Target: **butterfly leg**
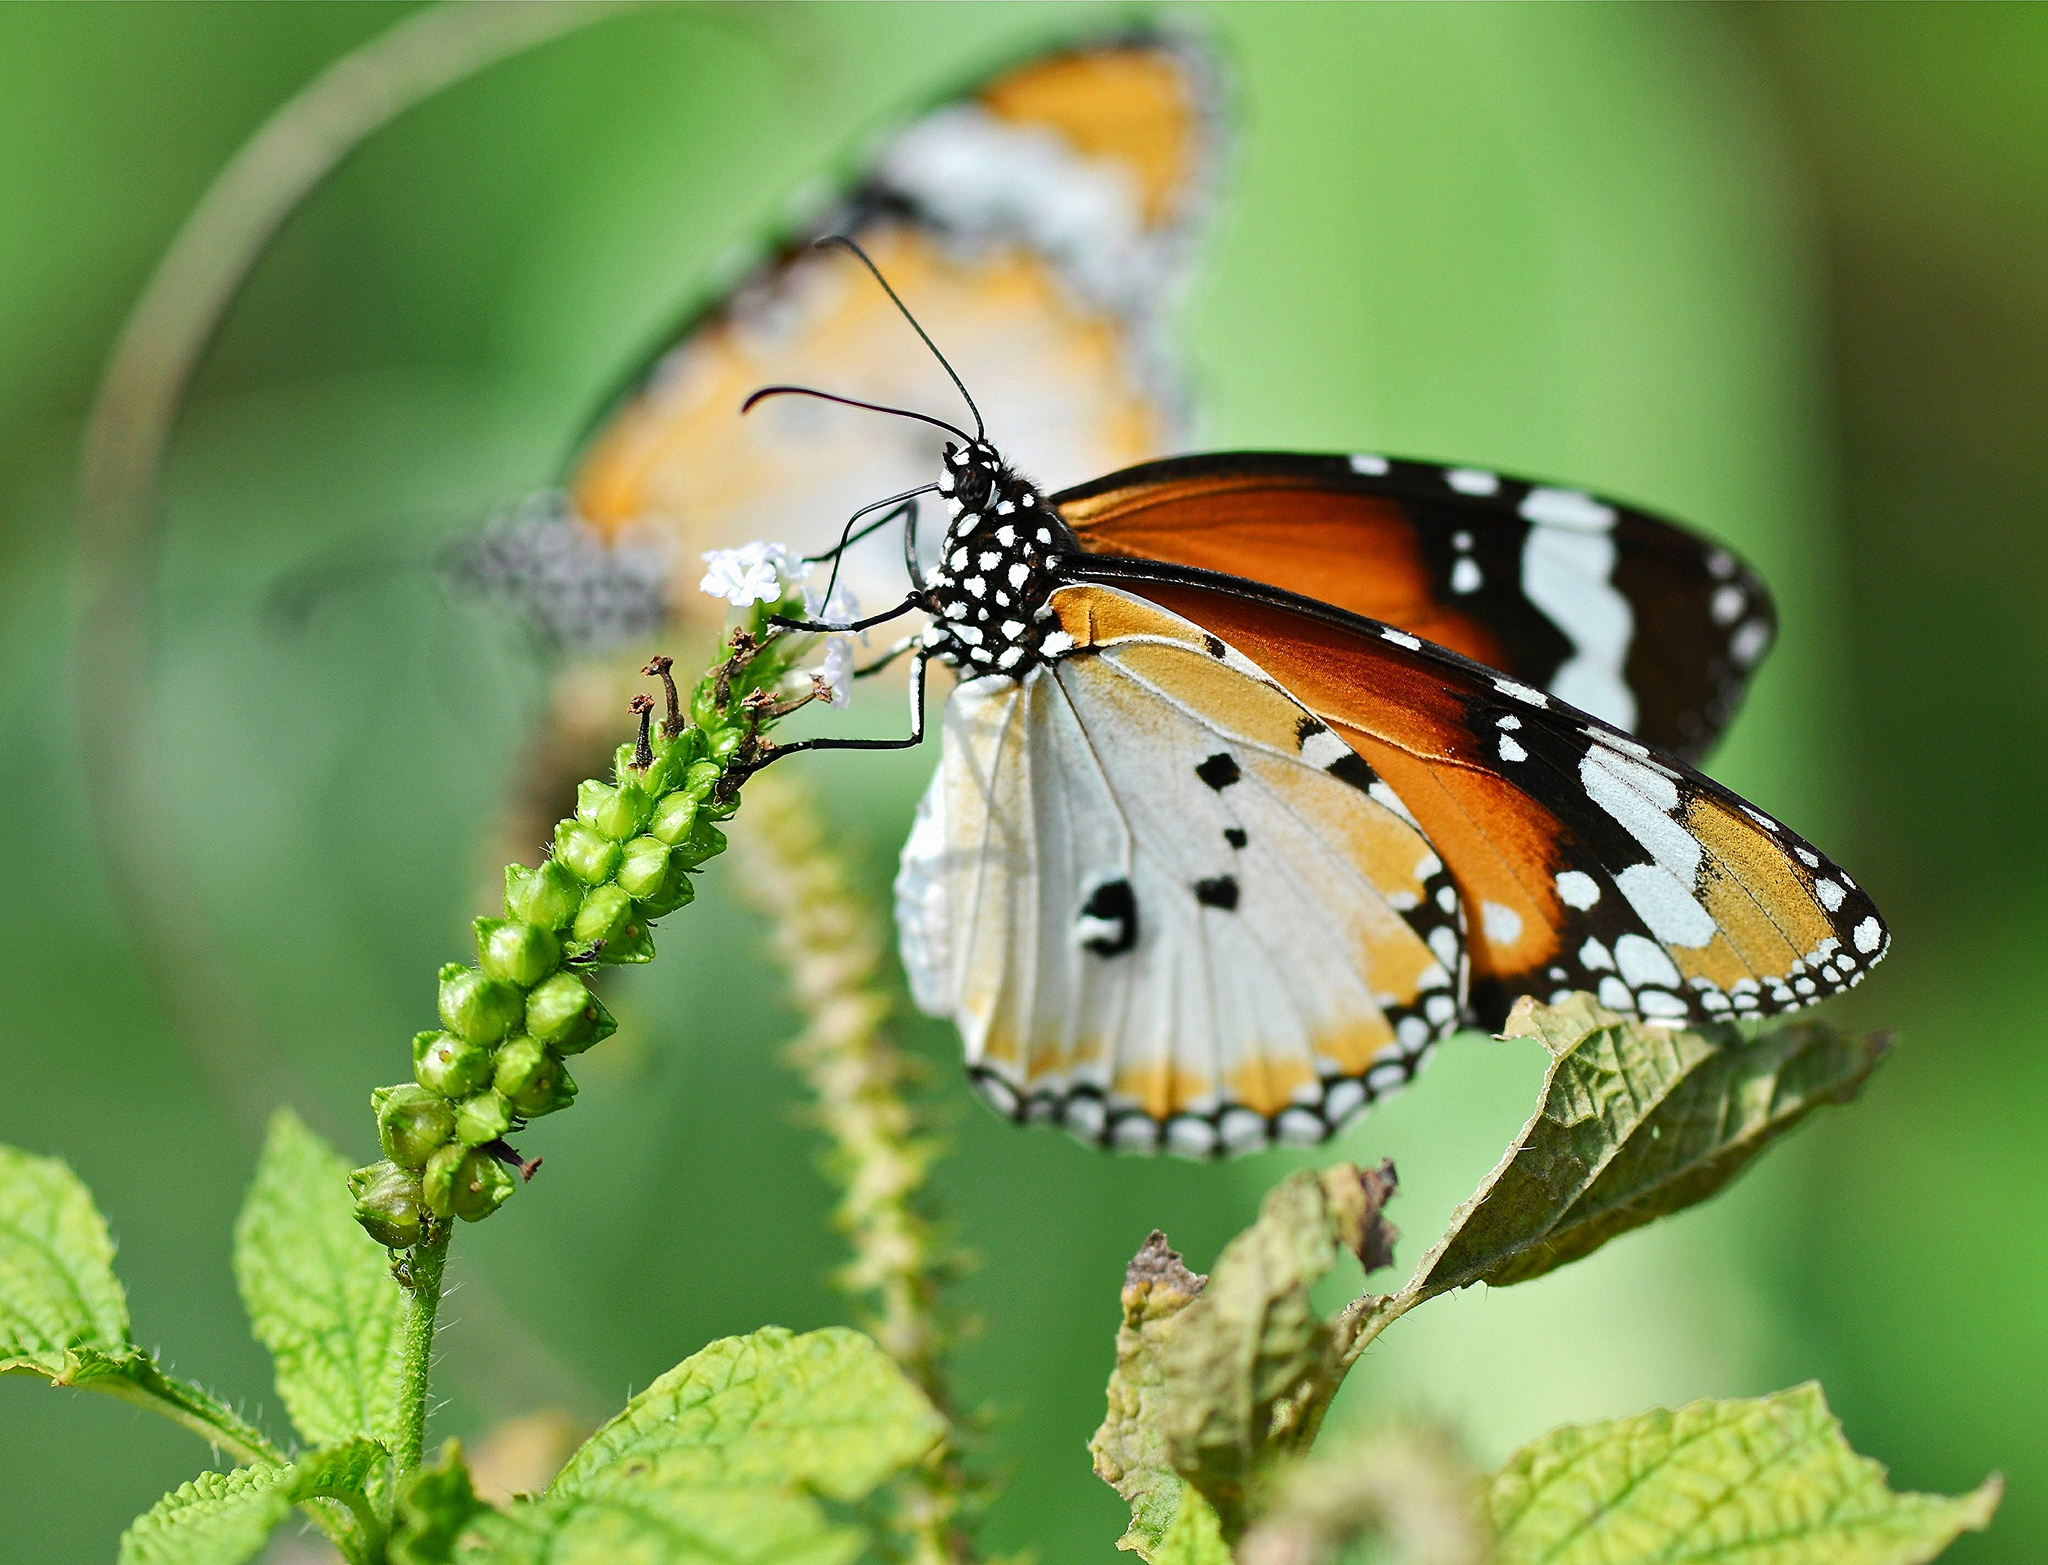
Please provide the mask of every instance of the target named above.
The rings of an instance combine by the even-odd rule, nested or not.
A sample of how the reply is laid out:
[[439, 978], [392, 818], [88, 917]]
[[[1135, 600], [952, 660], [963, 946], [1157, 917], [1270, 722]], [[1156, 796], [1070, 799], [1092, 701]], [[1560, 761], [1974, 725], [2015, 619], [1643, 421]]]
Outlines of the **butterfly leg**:
[[768, 623], [782, 628], [810, 632], [850, 633], [860, 631], [897, 618], [907, 612], [925, 607], [923, 593], [913, 592], [896, 606], [886, 611], [850, 622], [838, 624], [776, 615], [768, 615]]
[[788, 755], [809, 750], [891, 750], [911, 748], [923, 743], [925, 726], [925, 676], [930, 652], [920, 648], [913, 662], [909, 679], [911, 730], [908, 736], [896, 739], [819, 738], [773, 747], [748, 767], [743, 775], [749, 775]]

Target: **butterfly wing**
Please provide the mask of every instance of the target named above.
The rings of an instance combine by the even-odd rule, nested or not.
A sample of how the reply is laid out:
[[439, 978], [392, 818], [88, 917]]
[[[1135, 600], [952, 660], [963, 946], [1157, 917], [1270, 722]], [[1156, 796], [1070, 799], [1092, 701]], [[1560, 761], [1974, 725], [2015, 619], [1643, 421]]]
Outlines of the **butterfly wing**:
[[1585, 495], [1481, 471], [1377, 457], [1252, 452], [1168, 459], [1137, 466], [1053, 497], [1084, 549], [1103, 555], [1153, 559], [1248, 578], [1405, 629], [1557, 696], [1662, 749], [1690, 758], [1702, 754], [1727, 725], [1776, 630], [1772, 604], [1761, 580], [1731, 553], [1657, 516]]
[[[925, 354], [904, 352], [907, 329], [886, 296], [846, 256], [813, 250], [811, 240], [828, 231], [856, 239], [975, 387], [988, 420], [1064, 482], [1147, 457], [1172, 442], [1181, 413], [1162, 333], [1205, 213], [1217, 154], [1216, 80], [1207, 56], [1181, 41], [1134, 35], [1039, 56], [925, 112], [886, 137], [861, 175], [708, 306], [693, 311], [588, 435], [567, 482], [575, 515], [607, 540], [649, 529], [672, 541], [677, 609], [696, 608], [700, 552], [767, 536], [823, 548], [851, 511], [937, 465], [937, 436], [929, 428], [783, 398], [737, 421], [740, 402], [765, 382], [806, 384], [873, 401], [960, 415], [956, 393]], [[849, 585], [868, 602], [901, 592], [900, 544], [880, 536], [849, 559]]]
[[1852, 986], [1888, 950], [1889, 934], [1867, 894], [1808, 842], [1687, 765], [1548, 695], [1394, 627], [1252, 584], [1152, 564], [1085, 560], [1068, 563], [1201, 626], [1303, 703], [1384, 780], [1447, 864], [1465, 906], [1472, 1009], [1480, 1023], [1497, 1028], [1515, 996], [1589, 990], [1615, 1009], [1688, 1024], [1791, 1011]]
[[1186, 621], [1111, 587], [1064, 587], [1051, 600], [1076, 649], [1019, 681], [988, 677], [958, 685], [946, 706], [941, 760], [904, 853], [896, 900], [906, 965], [920, 1006], [957, 1020], [982, 1095], [1008, 1115], [1057, 1118], [1083, 1138], [1122, 1148], [1202, 1154], [1319, 1139], [1411, 1076], [1435, 1041], [1459, 1025], [1463, 985], [1462, 928], [1456, 894], [1431, 846], [1359, 760], [1270, 679]]

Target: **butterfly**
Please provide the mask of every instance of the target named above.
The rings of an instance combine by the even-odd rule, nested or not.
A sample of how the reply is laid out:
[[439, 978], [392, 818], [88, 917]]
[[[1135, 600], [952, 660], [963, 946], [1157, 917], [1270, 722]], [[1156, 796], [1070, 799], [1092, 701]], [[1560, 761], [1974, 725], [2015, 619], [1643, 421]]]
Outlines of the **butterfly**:
[[[935, 660], [958, 674], [941, 722], [941, 756], [903, 852], [895, 895], [903, 958], [917, 1004], [958, 1024], [976, 1088], [1002, 1114], [1057, 1123], [1099, 1146], [1206, 1156], [1323, 1139], [1410, 1079], [1443, 1037], [1470, 1024], [1498, 1028], [1515, 997], [1589, 991], [1617, 1012], [1686, 1025], [1784, 1014], [1855, 985], [1888, 950], [1890, 936], [1866, 892], [1807, 841], [1645, 737], [1697, 751], [1719, 730], [1772, 631], [1768, 595], [1739, 561], [1668, 523], [1573, 490], [1374, 456], [1217, 455], [1155, 463], [1050, 496], [1006, 462], [959, 377], [940, 355], [977, 427], [790, 384], [761, 388], [745, 405], [798, 394], [893, 413], [949, 432], [937, 481], [885, 503], [867, 532], [901, 518], [910, 592], [891, 610], [849, 623], [784, 618], [801, 630], [861, 629], [921, 610], [930, 623], [884, 656], [910, 656], [911, 733], [900, 739], [813, 738], [771, 750], [900, 748], [923, 742], [925, 670]], [[924, 492], [942, 498], [949, 520], [934, 570], [920, 566], [916, 505]], [[869, 271], [922, 337], [924, 333], [870, 260]]]
[[[838, 384], [887, 402], [923, 395], [922, 365], [894, 352], [895, 312], [811, 246], [826, 231], [850, 235], [918, 295], [925, 318], [951, 342], [1007, 365], [990, 410], [1028, 442], [1042, 470], [1078, 479], [1154, 456], [1180, 439], [1189, 413], [1168, 330], [1212, 210], [1228, 137], [1219, 67], [1196, 37], [1132, 27], [1031, 53], [940, 97], [873, 139], [846, 179], [809, 198], [778, 238], [720, 263], [714, 281], [605, 397], [563, 461], [560, 483], [512, 506], [449, 552], [450, 576], [471, 595], [514, 607], [562, 661], [545, 730], [531, 743], [520, 788], [495, 833], [509, 855], [542, 838], [576, 784], [611, 752], [610, 713], [636, 684], [649, 639], [665, 627], [698, 636], [711, 628], [697, 584], [703, 553], [785, 533], [798, 516], [846, 514], [895, 473], [935, 463], [940, 444], [922, 424], [892, 425], [900, 440], [801, 416], [812, 410], [789, 405], [735, 428], [731, 407], [772, 372]], [[881, 538], [842, 557], [839, 581], [851, 601], [880, 601], [901, 575]]]

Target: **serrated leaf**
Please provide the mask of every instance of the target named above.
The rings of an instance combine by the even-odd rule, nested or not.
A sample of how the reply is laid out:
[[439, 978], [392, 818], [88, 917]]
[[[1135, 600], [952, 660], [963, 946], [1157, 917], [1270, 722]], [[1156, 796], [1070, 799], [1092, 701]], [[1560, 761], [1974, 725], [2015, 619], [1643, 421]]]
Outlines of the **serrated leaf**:
[[1557, 1007], [1518, 1001], [1504, 1036], [1537, 1038], [1554, 1054], [1538, 1109], [1501, 1163], [1462, 1208], [1397, 1302], [1402, 1307], [1477, 1281], [1500, 1287], [1533, 1279], [1596, 1249], [1614, 1237], [1710, 1197], [1816, 1108], [1851, 1099], [1886, 1050], [1884, 1040], [1859, 1038], [1815, 1022], [1795, 1023], [1747, 1040], [1730, 1028], [1715, 1036], [1638, 1024], [1575, 994]]
[[1234, 1541], [1244, 1527], [1248, 1495], [1264, 1464], [1302, 1448], [1311, 1439], [1350, 1362], [1350, 1323], [1325, 1321], [1315, 1310], [1309, 1292], [1345, 1249], [1358, 1251], [1379, 1217], [1368, 1176], [1342, 1163], [1320, 1174], [1299, 1172], [1268, 1192], [1256, 1223], [1225, 1246], [1200, 1297], [1175, 1316], [1163, 1350], [1164, 1395], [1158, 1399], [1158, 1422], [1172, 1466], [1215, 1508], [1224, 1539]]
[[515, 1504], [508, 1512], [479, 1515], [462, 1531], [453, 1558], [465, 1565], [733, 1565], [846, 1565], [860, 1557], [867, 1540], [859, 1529], [831, 1525], [814, 1502], [798, 1494], [766, 1488], [665, 1490], [606, 1478], [591, 1492]]
[[1095, 1472], [1131, 1505], [1132, 1522], [1117, 1546], [1157, 1563], [1160, 1549], [1182, 1508], [1183, 1482], [1172, 1467], [1159, 1414], [1167, 1395], [1165, 1352], [1177, 1316], [1199, 1296], [1207, 1279], [1188, 1270], [1161, 1232], [1154, 1230], [1129, 1264], [1121, 1293], [1123, 1316], [1116, 1340], [1116, 1363], [1106, 1390], [1107, 1414], [1089, 1444]]
[[110, 1353], [129, 1347], [129, 1321], [124, 1292], [112, 1268], [114, 1245], [89, 1191], [65, 1162], [0, 1145], [0, 1370], [40, 1371], [55, 1377], [66, 1370], [71, 1348], [91, 1348]]
[[89, 1348], [70, 1349], [58, 1371], [34, 1365], [34, 1373], [48, 1374], [53, 1384], [110, 1394], [173, 1419], [215, 1445], [246, 1461], [273, 1460], [276, 1454], [263, 1433], [203, 1389], [168, 1373], [144, 1350], [130, 1346], [110, 1354]]
[[843, 1501], [862, 1499], [887, 1477], [924, 1455], [941, 1438], [945, 1423], [923, 1394], [868, 1337], [847, 1328], [829, 1328], [800, 1336], [773, 1326], [713, 1343], [660, 1377], [575, 1453], [549, 1488], [550, 1497], [595, 1494], [598, 1481], [622, 1475], [652, 1489], [800, 1487]]
[[1809, 1384], [1762, 1399], [1714, 1402], [1555, 1431], [1518, 1453], [1489, 1484], [1485, 1502], [1497, 1537], [1495, 1565], [1609, 1565], [1617, 1559], [1646, 1562], [1712, 1558], [1718, 1565], [1918, 1565], [1937, 1556], [1959, 1533], [1988, 1526], [2002, 1490], [1996, 1477], [1971, 1494], [1955, 1497], [1893, 1493], [1879, 1464], [1852, 1451], [1817, 1385]]
[[130, 1526], [120, 1541], [118, 1565], [235, 1565], [261, 1552], [274, 1528], [292, 1511], [290, 1467], [259, 1466], [239, 1468], [229, 1473], [204, 1473], [170, 1493]]
[[300, 1501], [360, 1494], [367, 1474], [384, 1453], [370, 1442], [358, 1441], [312, 1454], [295, 1465], [262, 1465], [238, 1468], [228, 1473], [204, 1473], [164, 1497], [123, 1533], [118, 1556], [119, 1565], [237, 1565], [261, 1552], [273, 1531]]
[[459, 1442], [452, 1439], [445, 1444], [438, 1459], [413, 1471], [397, 1497], [388, 1554], [392, 1565], [450, 1565], [458, 1539], [471, 1522], [491, 1509], [477, 1497]]
[[272, 1355], [277, 1388], [294, 1423], [307, 1441], [324, 1446], [363, 1436], [394, 1446], [398, 1435], [398, 1367], [404, 1324], [404, 1297], [390, 1274], [388, 1254], [354, 1221], [346, 1181], [349, 1165], [289, 1111], [280, 1111], [271, 1122], [255, 1178], [236, 1225], [234, 1263], [237, 1282], [255, 1333]]

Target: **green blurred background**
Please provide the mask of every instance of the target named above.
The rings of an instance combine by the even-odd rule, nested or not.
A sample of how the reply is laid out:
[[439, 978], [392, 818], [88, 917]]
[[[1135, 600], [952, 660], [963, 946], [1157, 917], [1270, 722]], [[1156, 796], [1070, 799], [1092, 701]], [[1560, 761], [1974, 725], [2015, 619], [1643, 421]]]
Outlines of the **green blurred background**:
[[[1908, 1486], [1957, 1490], [2002, 1467], [2012, 1486], [2000, 1523], [1954, 1559], [2033, 1561], [2047, 1536], [2047, 1059], [2038, 1003], [2048, 850], [2034, 810], [2048, 753], [2042, 501], [2048, 494], [2048, 11], [2038, 7], [1262, 7], [1185, 11], [1229, 59], [1239, 131], [1226, 208], [1186, 321], [1206, 444], [1388, 449], [1558, 477], [1666, 508], [1741, 547], [1776, 587], [1786, 634], [1714, 772], [1851, 864], [1895, 924], [1895, 956], [1838, 1013], [1903, 1041], [1859, 1108], [1827, 1116], [1723, 1199], [1533, 1286], [1445, 1299], [1400, 1326], [1355, 1375], [1339, 1417], [1417, 1410], [1452, 1418], [1486, 1461], [1554, 1423], [1822, 1378], [1854, 1441]], [[368, 1086], [397, 1075], [439, 962], [460, 950], [502, 777], [539, 711], [548, 675], [508, 626], [449, 607], [422, 571], [336, 593], [295, 638], [267, 629], [261, 605], [280, 576], [346, 548], [416, 555], [553, 471], [597, 399], [733, 242], [763, 234], [792, 191], [879, 124], [1015, 52], [1129, 14], [1048, 6], [658, 10], [604, 23], [456, 87], [382, 133], [295, 217], [228, 318], [175, 444], [157, 570], [153, 790], [197, 879], [183, 916], [217, 936], [265, 1041], [243, 1070], [365, 1158]], [[402, 17], [398, 7], [8, 5], [0, 18], [0, 781], [19, 835], [0, 899], [0, 1139], [70, 1158], [112, 1216], [140, 1339], [257, 1414], [277, 1416], [228, 1273], [229, 1233], [259, 1128], [168, 1026], [118, 927], [84, 806], [70, 673], [71, 501], [82, 416], [121, 319], [179, 222], [236, 146], [319, 67]], [[794, 1025], [719, 870], [652, 968], [617, 985], [621, 1037], [588, 1058], [577, 1111], [543, 1127], [547, 1176], [459, 1245], [436, 1431], [472, 1435], [537, 1404], [593, 1419], [707, 1338], [772, 1321], [803, 1328], [840, 1319], [813, 1146], [775, 1051]], [[1124, 1260], [1155, 1223], [1202, 1266], [1290, 1159], [1212, 1167], [1106, 1160], [1054, 1134], [1017, 1134], [969, 1103], [945, 1068], [959, 1146], [942, 1193], [980, 1267], [964, 1292], [983, 1325], [961, 1367], [1010, 1480], [988, 1540], [1057, 1562], [1110, 1558], [1121, 1506], [1087, 1470]], [[207, 1459], [192, 1438], [118, 1404], [0, 1384], [0, 1560], [101, 1561], [127, 1520]], [[1410, 1261], [1519, 1125], [1541, 1071], [1531, 1047], [1461, 1038], [1424, 1081], [1332, 1150], [1399, 1159]], [[832, 817], [880, 900], [928, 757], [834, 764]], [[943, 1062], [940, 1029], [904, 1029]], [[228, 1023], [201, 1048], [246, 1047]]]

